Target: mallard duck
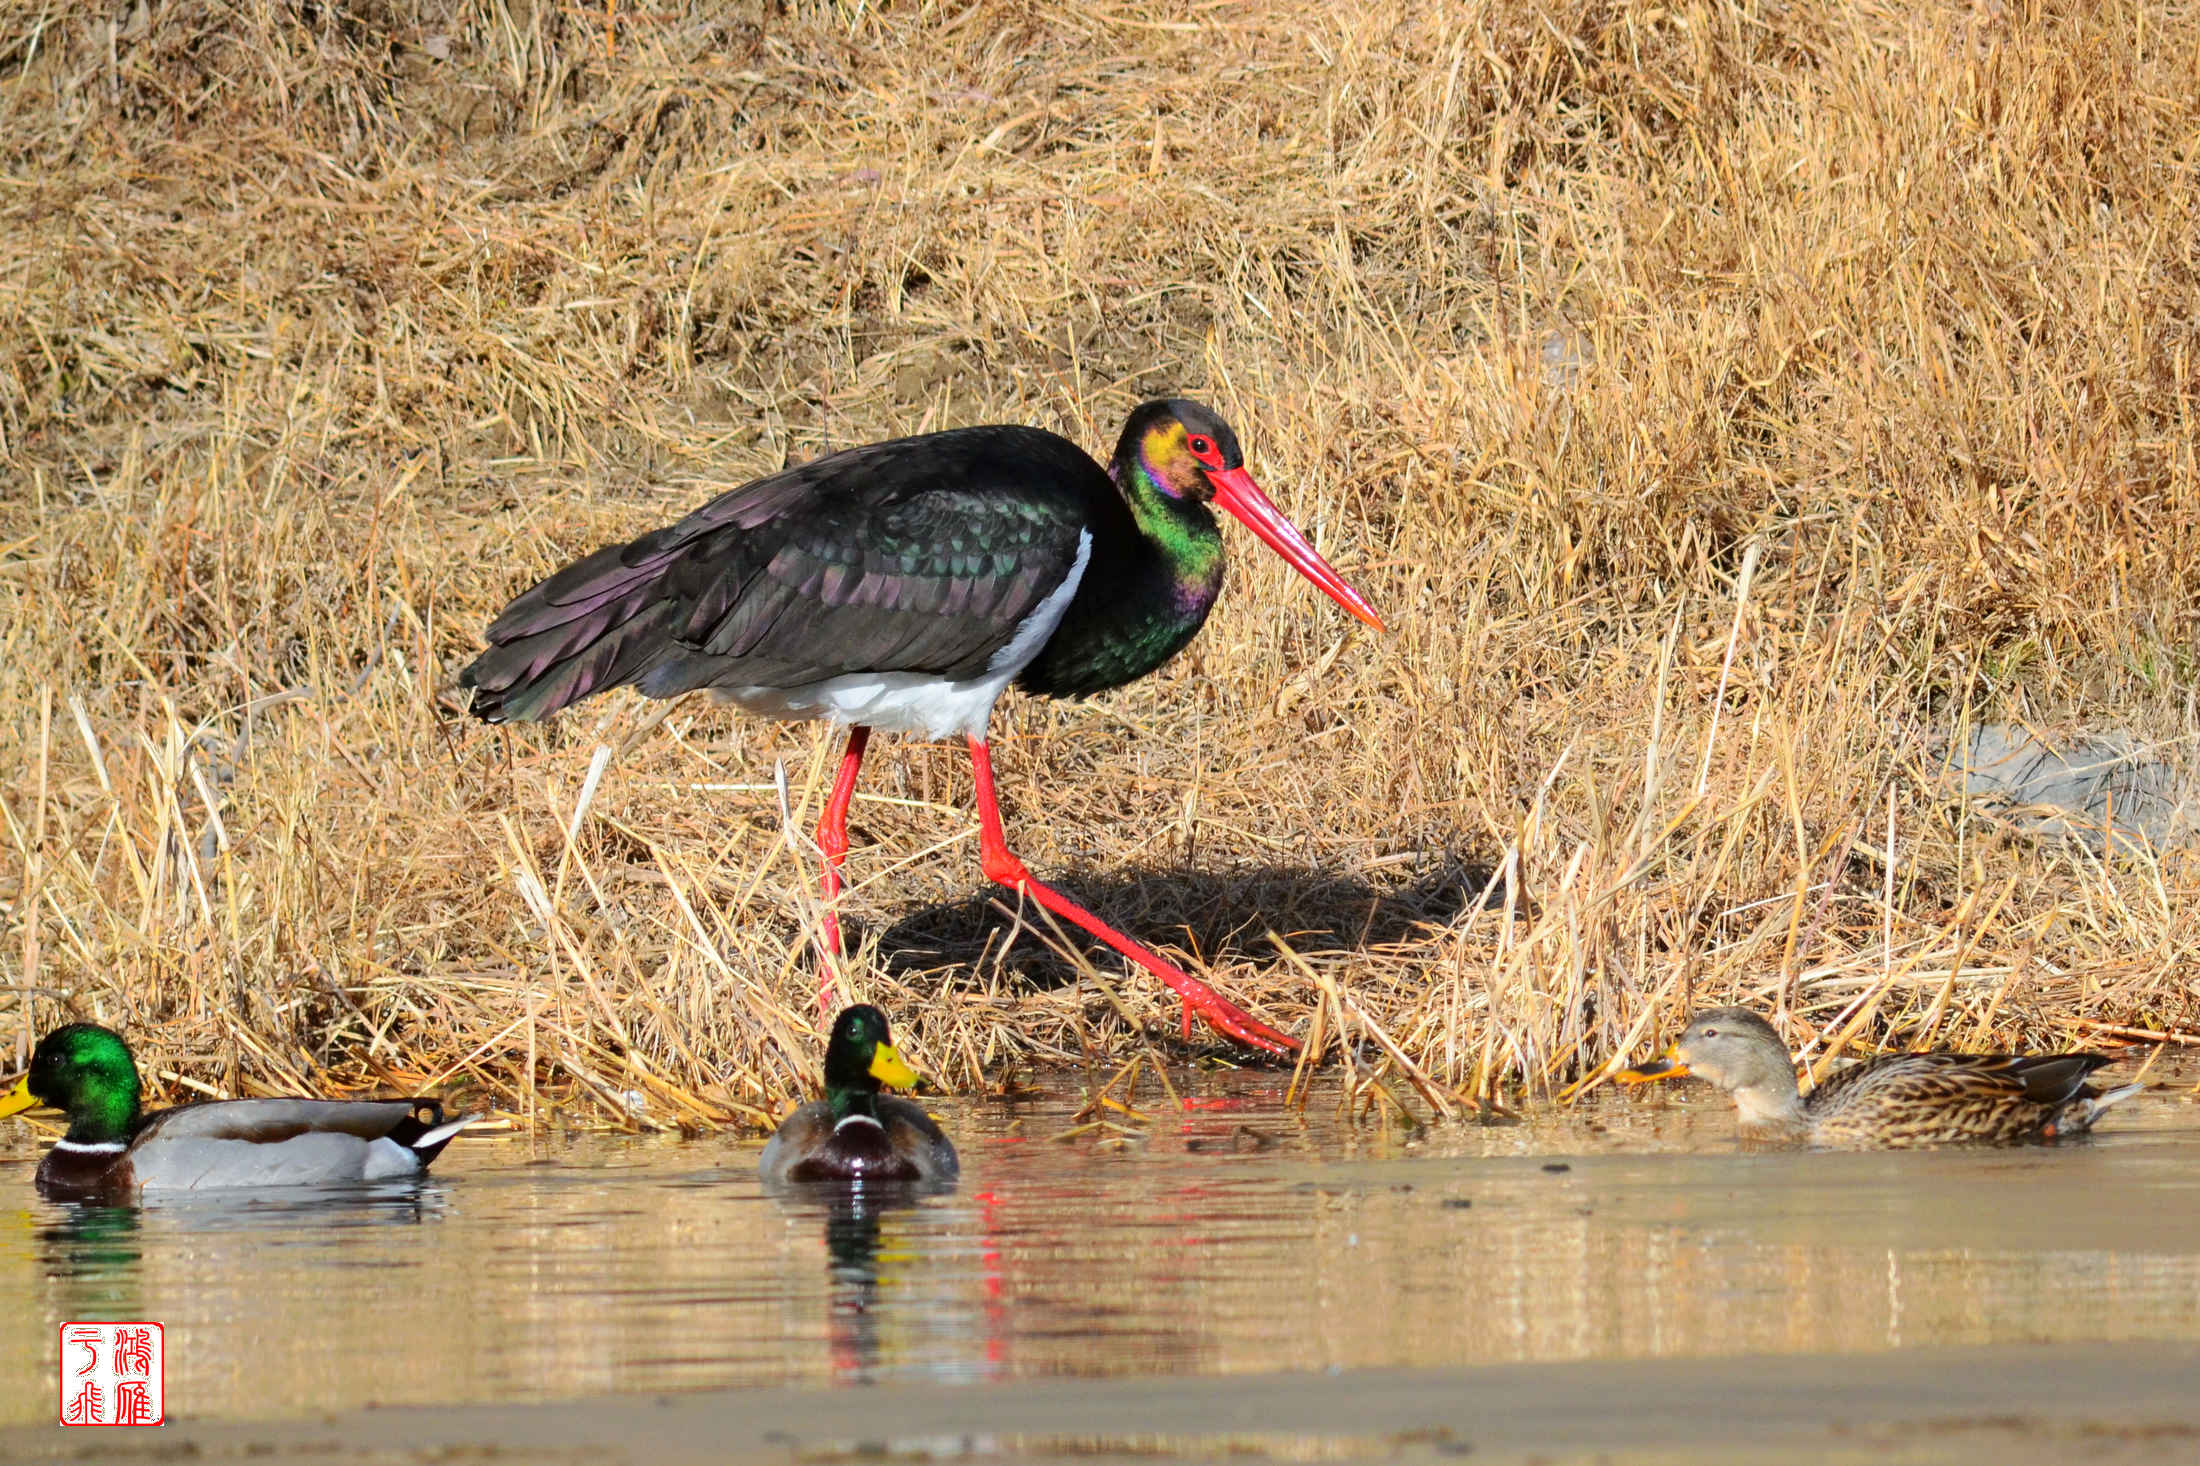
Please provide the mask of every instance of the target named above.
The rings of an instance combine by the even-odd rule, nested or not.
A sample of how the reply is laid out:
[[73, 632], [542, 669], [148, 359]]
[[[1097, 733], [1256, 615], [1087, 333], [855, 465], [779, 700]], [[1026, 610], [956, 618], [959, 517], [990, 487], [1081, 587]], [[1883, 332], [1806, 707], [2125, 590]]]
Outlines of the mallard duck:
[[2086, 1132], [2107, 1108], [2144, 1087], [2138, 1083], [2103, 1091], [2085, 1081], [2110, 1058], [2092, 1052], [2033, 1056], [1931, 1052], [1884, 1055], [1839, 1071], [1803, 1097], [1785, 1045], [1770, 1024], [1745, 1008], [1721, 1007], [1692, 1015], [1679, 1038], [1654, 1060], [1616, 1073], [1621, 1082], [1634, 1083], [1696, 1075], [1733, 1094], [1744, 1126], [1765, 1129], [1828, 1146], [1899, 1146], [1973, 1142], [2005, 1144], [2053, 1140]]
[[420, 1174], [456, 1133], [480, 1118], [469, 1116], [446, 1122], [435, 1100], [333, 1101], [299, 1097], [200, 1102], [150, 1113], [141, 1111], [141, 1083], [131, 1050], [119, 1034], [95, 1024], [69, 1024], [44, 1035], [36, 1047], [27, 1073], [0, 1103], [0, 1116], [14, 1115], [42, 1104], [65, 1112], [70, 1127], [41, 1161], [34, 1180], [50, 1199], [124, 1201], [142, 1188], [164, 1190], [316, 1184], [401, 1178]]
[[960, 1173], [955, 1147], [927, 1112], [915, 1103], [879, 1093], [883, 1085], [909, 1090], [919, 1078], [891, 1045], [887, 1017], [875, 1006], [860, 1004], [845, 1008], [837, 1017], [827, 1045], [824, 1064], [825, 1098], [801, 1106], [783, 1122], [762, 1153], [759, 1172], [767, 1182], [879, 1180], [936, 1183], [953, 1181]]

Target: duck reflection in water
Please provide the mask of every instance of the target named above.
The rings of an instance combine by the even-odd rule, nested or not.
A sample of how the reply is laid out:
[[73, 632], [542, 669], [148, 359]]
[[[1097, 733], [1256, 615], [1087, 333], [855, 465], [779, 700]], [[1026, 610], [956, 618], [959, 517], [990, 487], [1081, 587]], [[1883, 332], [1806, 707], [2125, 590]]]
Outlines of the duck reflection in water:
[[821, 1182], [772, 1184], [767, 1187], [795, 1223], [822, 1222], [825, 1247], [827, 1348], [832, 1376], [844, 1382], [869, 1383], [881, 1377], [882, 1323], [898, 1318], [906, 1324], [920, 1319], [931, 1349], [954, 1331], [956, 1280], [920, 1263], [938, 1258], [941, 1228], [955, 1229], [962, 1218], [922, 1203], [952, 1191], [952, 1182]]
[[52, 1219], [34, 1230], [44, 1274], [52, 1286], [54, 1311], [63, 1319], [132, 1319], [145, 1317], [139, 1270], [143, 1248], [140, 1212], [134, 1207], [84, 1204], [68, 1204], [52, 1208]]
[[57, 1316], [74, 1319], [133, 1319], [147, 1316], [140, 1289], [140, 1266], [146, 1249], [173, 1251], [180, 1241], [200, 1249], [220, 1235], [294, 1230], [326, 1241], [332, 1231], [369, 1226], [416, 1225], [442, 1217], [448, 1198], [440, 1186], [409, 1180], [368, 1186], [349, 1185], [293, 1189], [244, 1197], [179, 1192], [134, 1206], [69, 1201], [19, 1213], [28, 1223], [45, 1276], [54, 1287]]
[[828, 1351], [834, 1377], [849, 1382], [870, 1382], [876, 1376], [881, 1356], [879, 1292], [881, 1285], [879, 1260], [882, 1216], [888, 1211], [913, 1209], [917, 1200], [916, 1188], [909, 1183], [893, 1183], [882, 1190], [857, 1187], [833, 1198], [827, 1205], [824, 1222], [829, 1290], [827, 1303]]

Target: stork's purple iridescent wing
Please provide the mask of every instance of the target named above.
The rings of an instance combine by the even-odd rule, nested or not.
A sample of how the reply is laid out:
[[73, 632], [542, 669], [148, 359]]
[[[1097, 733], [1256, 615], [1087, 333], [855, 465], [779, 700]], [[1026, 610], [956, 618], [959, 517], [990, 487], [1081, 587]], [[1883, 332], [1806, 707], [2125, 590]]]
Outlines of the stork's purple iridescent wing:
[[1078, 478], [1099, 478], [1098, 469], [1073, 444], [1037, 430], [994, 429], [942, 434], [848, 450], [731, 491], [664, 529], [594, 552], [521, 595], [487, 630], [488, 649], [461, 674], [478, 714], [491, 721], [537, 720], [606, 687], [634, 684], [657, 697], [708, 686], [791, 687], [858, 672], [912, 672], [954, 679], [978, 674], [1075, 564], [1086, 510]]

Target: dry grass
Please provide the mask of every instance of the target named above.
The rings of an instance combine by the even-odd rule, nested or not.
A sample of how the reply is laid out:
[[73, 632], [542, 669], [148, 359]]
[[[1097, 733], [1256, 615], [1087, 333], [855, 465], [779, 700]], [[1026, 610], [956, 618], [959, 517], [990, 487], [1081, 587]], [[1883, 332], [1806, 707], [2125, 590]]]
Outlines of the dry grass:
[[[2200, 20], [2187, 4], [1409, 3], [550, 5], [544, 0], [144, 0], [133, 7], [0, 0], [0, 575], [8, 970], [24, 1035], [70, 1013], [125, 1021], [159, 1070], [217, 1089], [471, 1084], [505, 1107], [647, 1123], [754, 1121], [814, 1068], [809, 877], [770, 787], [779, 760], [806, 830], [834, 753], [829, 735], [682, 703], [660, 727], [628, 693], [514, 734], [448, 720], [437, 695], [502, 600], [557, 563], [791, 458], [947, 423], [1031, 420], [1103, 447], [1132, 402], [1166, 388], [1209, 399], [1239, 426], [1260, 476], [1394, 623], [1366, 636], [1242, 535], [1226, 599], [1194, 650], [1161, 675], [1094, 705], [1003, 707], [1001, 766], [1023, 855], [1283, 1026], [1380, 1027], [1433, 1085], [1541, 1094], [1712, 996], [1787, 1007], [1797, 1035], [2001, 1045], [2200, 1024], [2192, 862], [2095, 859], [1998, 837], [1938, 787], [1946, 732], [1973, 718], [2127, 728], [2179, 748], [2194, 733]], [[868, 934], [860, 991], [892, 1008], [919, 1058], [957, 1087], [999, 1081], [1006, 1066], [1135, 1051], [1123, 1015], [1169, 1038], [1161, 991], [1115, 964], [1050, 987], [978, 915], [967, 771], [956, 749], [880, 749], [858, 806], [852, 913]]]

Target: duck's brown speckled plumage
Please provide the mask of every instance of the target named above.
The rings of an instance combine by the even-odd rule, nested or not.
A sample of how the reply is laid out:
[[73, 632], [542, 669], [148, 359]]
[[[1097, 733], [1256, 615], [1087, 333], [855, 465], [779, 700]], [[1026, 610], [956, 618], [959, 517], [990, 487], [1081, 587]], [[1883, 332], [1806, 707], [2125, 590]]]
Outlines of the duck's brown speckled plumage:
[[2104, 1055], [2081, 1053], [2039, 1056], [1911, 1053], [1868, 1059], [1832, 1076], [1803, 1099], [1814, 1140], [1827, 1145], [1930, 1144], [1969, 1142], [2012, 1144], [2051, 1139], [2088, 1130], [2104, 1106], [2105, 1092], [2084, 1081], [2093, 1071], [2110, 1062]]
[[1885, 1055], [1854, 1064], [1802, 1096], [1786, 1048], [1768, 1022], [1744, 1008], [1718, 1008], [1695, 1014], [1662, 1058], [1621, 1072], [1621, 1079], [1633, 1082], [1695, 1074], [1733, 1094], [1748, 1128], [1831, 1147], [1901, 1147], [1964, 1143], [2015, 1144], [2056, 1140], [2087, 1132], [2105, 1109], [2141, 1088], [2137, 1084], [2104, 1091], [2087, 1081], [2110, 1058], [2094, 1053], [2031, 1055], [1931, 1052]]

